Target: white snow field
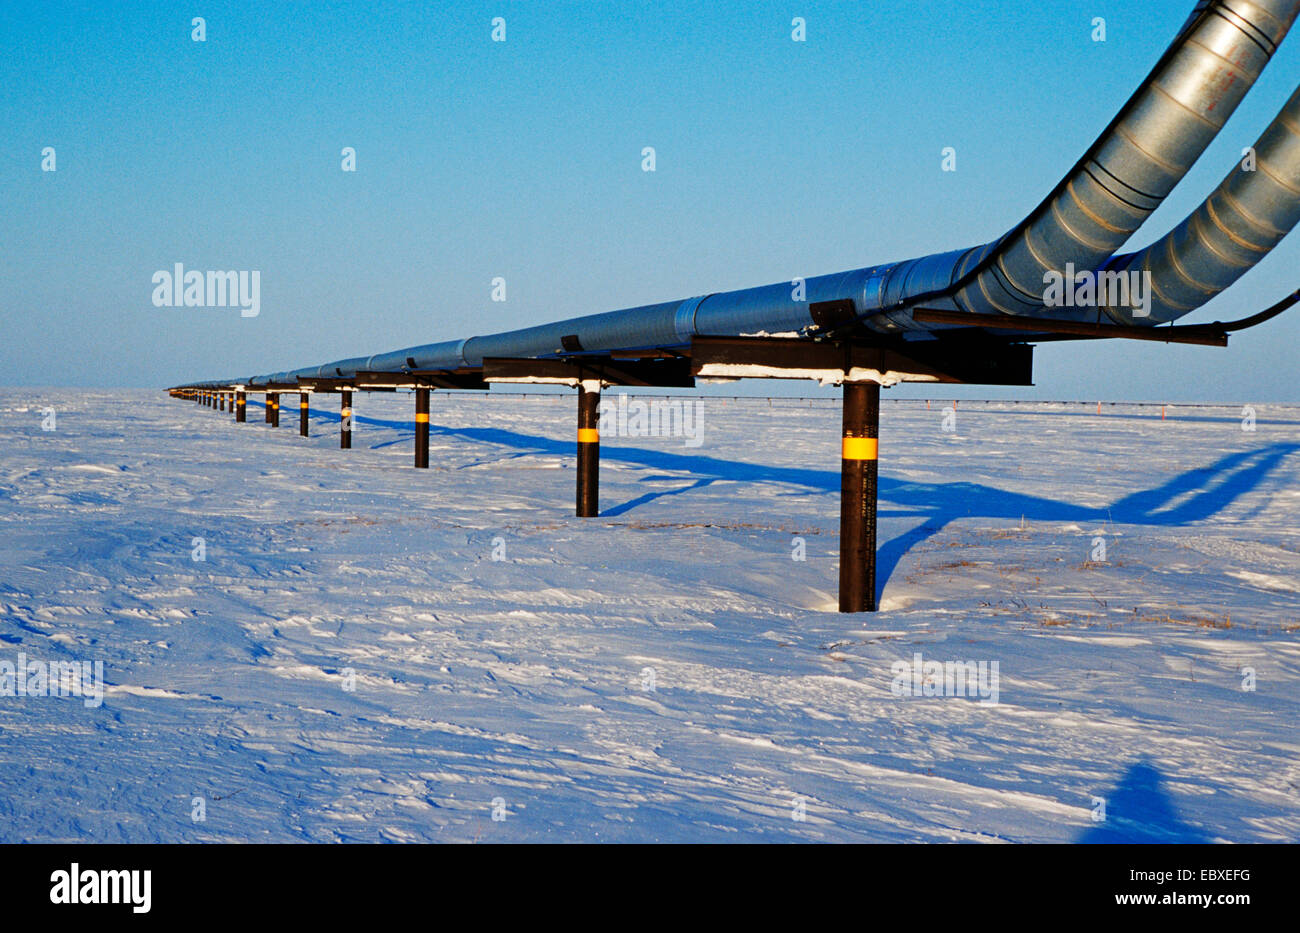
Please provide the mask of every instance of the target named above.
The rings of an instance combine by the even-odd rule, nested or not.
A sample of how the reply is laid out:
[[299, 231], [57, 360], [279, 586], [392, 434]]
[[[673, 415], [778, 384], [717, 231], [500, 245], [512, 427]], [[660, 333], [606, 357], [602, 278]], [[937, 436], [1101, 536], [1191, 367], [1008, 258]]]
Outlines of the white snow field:
[[[309, 440], [297, 436], [297, 396], [285, 396], [281, 428], [269, 429], [253, 396], [248, 422], [153, 391], [0, 389], [0, 662], [102, 661], [105, 694], [99, 707], [74, 696], [16, 695], [16, 672], [0, 701], [0, 841], [1298, 841], [1300, 821], [1300, 408], [1257, 406], [1255, 431], [1244, 430], [1242, 408], [1145, 407], [961, 402], [950, 432], [940, 403], [884, 401], [881, 434], [881, 613], [837, 614], [839, 402], [702, 399], [703, 439], [602, 436], [601, 518], [573, 518], [575, 397], [433, 394], [430, 470], [412, 468], [413, 404], [409, 394], [359, 394], [354, 450], [338, 450], [338, 395], [318, 399]], [[922, 668], [919, 697], [892, 666], [922, 661], [998, 663], [997, 697], [924, 695], [948, 683]]]

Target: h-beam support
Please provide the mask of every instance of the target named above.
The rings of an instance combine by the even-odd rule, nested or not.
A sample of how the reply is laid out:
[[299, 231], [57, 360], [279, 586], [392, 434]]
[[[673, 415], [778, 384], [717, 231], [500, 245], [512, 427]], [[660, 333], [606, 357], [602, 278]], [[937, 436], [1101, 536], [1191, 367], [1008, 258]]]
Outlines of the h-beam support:
[[582, 380], [579, 385], [577, 447], [576, 511], [577, 517], [596, 517], [599, 510], [599, 463], [600, 453], [598, 419], [601, 385], [600, 380]]
[[309, 437], [309, 393], [305, 392], [299, 392], [299, 426], [300, 436], [305, 437]]
[[348, 390], [341, 390], [341, 418], [340, 449], [350, 449], [352, 445], [352, 392]]
[[419, 468], [428, 468], [429, 458], [429, 413], [430, 389], [418, 386], [415, 390], [415, 436], [414, 467]]
[[877, 611], [876, 590], [877, 501], [878, 466], [879, 384], [872, 382], [846, 382], [843, 387], [839, 604], [840, 612]]

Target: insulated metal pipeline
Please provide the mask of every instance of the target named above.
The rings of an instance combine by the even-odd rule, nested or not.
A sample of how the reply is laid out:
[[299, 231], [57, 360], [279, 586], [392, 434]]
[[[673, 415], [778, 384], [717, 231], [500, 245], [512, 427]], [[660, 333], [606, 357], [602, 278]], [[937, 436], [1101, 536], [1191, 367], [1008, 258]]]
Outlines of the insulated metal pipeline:
[[1141, 251], [1112, 258], [1104, 271], [1148, 274], [1150, 305], [1146, 317], [1136, 317], [1132, 306], [1106, 306], [1105, 313], [1120, 324], [1162, 324], [1178, 319], [1220, 294], [1268, 254], [1300, 221], [1300, 87], [1253, 147], [1253, 160], [1242, 159], [1198, 209], [1164, 237]]
[[925, 331], [951, 325], [928, 325], [914, 321], [910, 309], [920, 304], [983, 313], [1051, 315], [1067, 319], [1095, 317], [1096, 309], [1043, 307], [1044, 277], [1049, 272], [1063, 273], [1068, 262], [1080, 271], [1100, 268], [1164, 199], [1218, 132], [1255, 81], [1300, 11], [1300, 0], [1201, 0], [1146, 80], [1076, 166], [1023, 222], [995, 241], [975, 247], [807, 279], [800, 289], [788, 282], [592, 315], [504, 333], [420, 346], [235, 381], [249, 384], [290, 383], [301, 377], [348, 378], [357, 372], [478, 367], [485, 357], [549, 357], [575, 346], [591, 352], [683, 347], [696, 335], [732, 336], [807, 332], [815, 326], [809, 306], [824, 301], [849, 299], [858, 318], [877, 331], [925, 338]]
[[[981, 313], [1044, 314], [1044, 279], [1048, 272], [1063, 273], [1069, 263], [1079, 270], [1094, 270], [1108, 259], [1164, 199], [1209, 144], [1253, 84], [1300, 10], [1296, 0], [1229, 0], [1223, 3], [1201, 2], [1152, 73], [1075, 168], [1025, 221], [998, 241], [966, 251], [952, 268], [945, 257], [927, 257], [900, 265], [886, 287], [885, 306], [902, 305], [903, 311], [881, 315], [885, 330], [917, 328], [907, 307], [923, 295], [955, 290], [952, 308]], [[1095, 308], [1052, 308], [1050, 316], [1083, 320], [1095, 315]]]

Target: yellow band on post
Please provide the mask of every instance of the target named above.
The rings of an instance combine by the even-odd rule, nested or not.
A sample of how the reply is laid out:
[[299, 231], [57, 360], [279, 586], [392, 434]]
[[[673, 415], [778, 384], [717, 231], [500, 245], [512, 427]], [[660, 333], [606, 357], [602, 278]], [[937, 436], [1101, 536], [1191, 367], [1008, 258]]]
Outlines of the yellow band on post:
[[429, 423], [429, 415], [426, 413], [417, 413], [415, 416], [416, 423]]
[[579, 428], [577, 439], [579, 443], [599, 443], [599, 432], [597, 429], [583, 428]]
[[872, 438], [844, 437], [842, 441], [842, 459], [849, 460], [878, 460], [878, 439]]

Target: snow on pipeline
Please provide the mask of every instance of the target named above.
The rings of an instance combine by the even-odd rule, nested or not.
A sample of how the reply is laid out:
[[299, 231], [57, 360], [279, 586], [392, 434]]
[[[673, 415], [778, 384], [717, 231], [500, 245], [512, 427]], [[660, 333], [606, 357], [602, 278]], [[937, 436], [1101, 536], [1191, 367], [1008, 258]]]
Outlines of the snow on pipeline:
[[0, 392], [0, 817], [1, 841], [1297, 841], [1300, 833], [1300, 408], [1176, 408], [996, 403], [885, 402], [881, 446], [881, 613], [836, 613], [839, 411], [836, 401], [701, 399], [698, 437], [603, 435], [600, 518], [573, 518], [573, 397], [433, 394], [430, 470], [412, 469], [412, 400], [404, 393], [359, 395], [353, 450], [338, 450], [338, 396], [317, 399], [307, 440], [291, 416], [272, 430], [251, 396], [248, 422], [151, 391], [5, 389]]

